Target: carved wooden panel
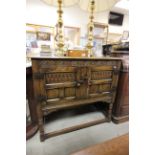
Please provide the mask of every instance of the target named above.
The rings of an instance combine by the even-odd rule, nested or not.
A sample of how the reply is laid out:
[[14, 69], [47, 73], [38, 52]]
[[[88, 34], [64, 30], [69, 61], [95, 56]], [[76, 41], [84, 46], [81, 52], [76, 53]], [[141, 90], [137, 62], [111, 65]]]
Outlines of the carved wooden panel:
[[68, 87], [70, 88], [65, 88], [64, 92], [65, 90], [65, 97], [75, 97], [76, 95], [76, 88], [72, 87]]
[[75, 74], [73, 73], [50, 73], [46, 74], [46, 82], [47, 84], [52, 83], [59, 83], [68, 82], [66, 81], [70, 82], [75, 81], [76, 77], [75, 79]]
[[55, 66], [64, 66], [62, 67], [69, 66], [75, 66], [79, 67], [88, 66], [102, 66], [106, 65], [113, 66], [118, 64], [117, 61], [113, 60], [110, 61], [104, 60], [105, 61], [101, 60], [91, 60], [93, 61], [89, 60], [62, 60], [64, 61], [60, 60], [40, 60], [39, 64], [39, 68], [49, 68]]
[[98, 91], [101, 92], [106, 91], [110, 91], [111, 87], [111, 85], [109, 84], [100, 84], [98, 87]]
[[105, 94], [106, 93], [111, 95], [111, 87], [113, 75], [113, 66], [108, 66], [110, 65], [106, 66], [107, 65], [103, 66], [98, 66], [94, 65], [93, 67], [90, 67], [91, 76], [90, 77], [90, 83], [89, 92], [89, 96], [101, 96]]
[[47, 95], [48, 100], [49, 99], [54, 98], [58, 98], [59, 96], [59, 90], [57, 89], [51, 89], [53, 90], [48, 90], [46, 91]]
[[112, 71], [101, 71], [99, 72], [92, 72], [91, 77], [92, 80], [96, 80], [106, 78], [111, 78], [112, 76]]
[[90, 94], [94, 93], [98, 93], [98, 85], [92, 85], [91, 87], [90, 85], [89, 92]]

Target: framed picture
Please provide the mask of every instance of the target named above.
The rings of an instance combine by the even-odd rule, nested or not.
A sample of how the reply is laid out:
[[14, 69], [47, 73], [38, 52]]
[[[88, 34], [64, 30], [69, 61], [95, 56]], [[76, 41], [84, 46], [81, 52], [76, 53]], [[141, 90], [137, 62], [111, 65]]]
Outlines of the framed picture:
[[50, 33], [42, 32], [37, 32], [37, 40], [48, 41], [50, 41], [50, 38], [51, 34]]

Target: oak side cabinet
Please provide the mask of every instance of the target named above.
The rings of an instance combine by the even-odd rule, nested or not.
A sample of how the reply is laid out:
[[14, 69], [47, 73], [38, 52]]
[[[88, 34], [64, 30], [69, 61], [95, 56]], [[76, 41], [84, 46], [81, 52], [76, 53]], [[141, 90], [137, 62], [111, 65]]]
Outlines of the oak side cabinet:
[[[86, 127], [97, 124], [111, 121], [113, 103], [114, 103], [121, 64], [121, 60], [118, 58], [73, 58], [69, 57], [59, 58], [43, 57], [32, 57], [32, 65], [33, 75], [34, 89], [35, 97], [37, 104], [38, 123], [40, 132], [40, 138], [42, 142], [47, 138], [69, 132], [74, 131]], [[43, 117], [47, 115], [52, 112], [72, 107], [74, 108], [80, 106], [97, 103], [95, 102], [102, 102], [107, 103], [108, 107], [105, 112], [105, 119], [98, 120], [63, 129], [59, 131], [55, 131], [47, 133], [45, 133], [44, 126]]]

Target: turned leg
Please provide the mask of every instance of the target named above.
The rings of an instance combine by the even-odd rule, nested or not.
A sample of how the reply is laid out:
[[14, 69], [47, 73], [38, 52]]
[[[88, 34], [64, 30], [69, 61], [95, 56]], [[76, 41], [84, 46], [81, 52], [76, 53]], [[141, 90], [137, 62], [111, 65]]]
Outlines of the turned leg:
[[40, 137], [40, 141], [44, 141], [45, 140], [44, 131], [43, 122], [43, 118], [41, 118], [39, 119], [39, 123]]
[[110, 102], [107, 114], [108, 123], [109, 122], [111, 121], [112, 111], [113, 104], [111, 103]]
[[43, 121], [43, 117], [42, 112], [39, 104], [37, 107], [38, 120], [38, 124], [40, 133], [40, 141], [44, 141], [45, 139], [44, 131], [44, 127], [43, 124], [44, 126]]

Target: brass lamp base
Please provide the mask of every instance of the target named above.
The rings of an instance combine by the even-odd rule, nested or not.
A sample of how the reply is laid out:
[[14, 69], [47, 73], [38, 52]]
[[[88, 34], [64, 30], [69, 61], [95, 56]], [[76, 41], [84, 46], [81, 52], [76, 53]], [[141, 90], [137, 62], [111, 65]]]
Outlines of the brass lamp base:
[[56, 51], [58, 56], [64, 56], [64, 43], [59, 42], [58, 44], [57, 42], [57, 46]]
[[64, 51], [65, 53], [64, 48], [64, 38], [63, 34], [64, 36], [63, 31], [63, 26], [62, 13], [63, 15], [62, 6], [62, 0], [57, 0], [58, 6], [58, 12], [57, 10], [58, 15], [57, 30], [57, 35], [56, 33], [57, 39], [57, 44], [56, 42], [57, 47], [56, 50], [57, 56], [64, 56]]
[[90, 58], [91, 57], [93, 56], [93, 31], [94, 25], [93, 21], [94, 17], [93, 15], [95, 7], [95, 2], [96, 1], [92, 0], [90, 2], [90, 18], [89, 16], [90, 21], [88, 25], [88, 42], [86, 46], [88, 50]]
[[92, 57], [93, 57], [93, 45], [88, 43], [86, 46], [88, 50], [89, 56]]

